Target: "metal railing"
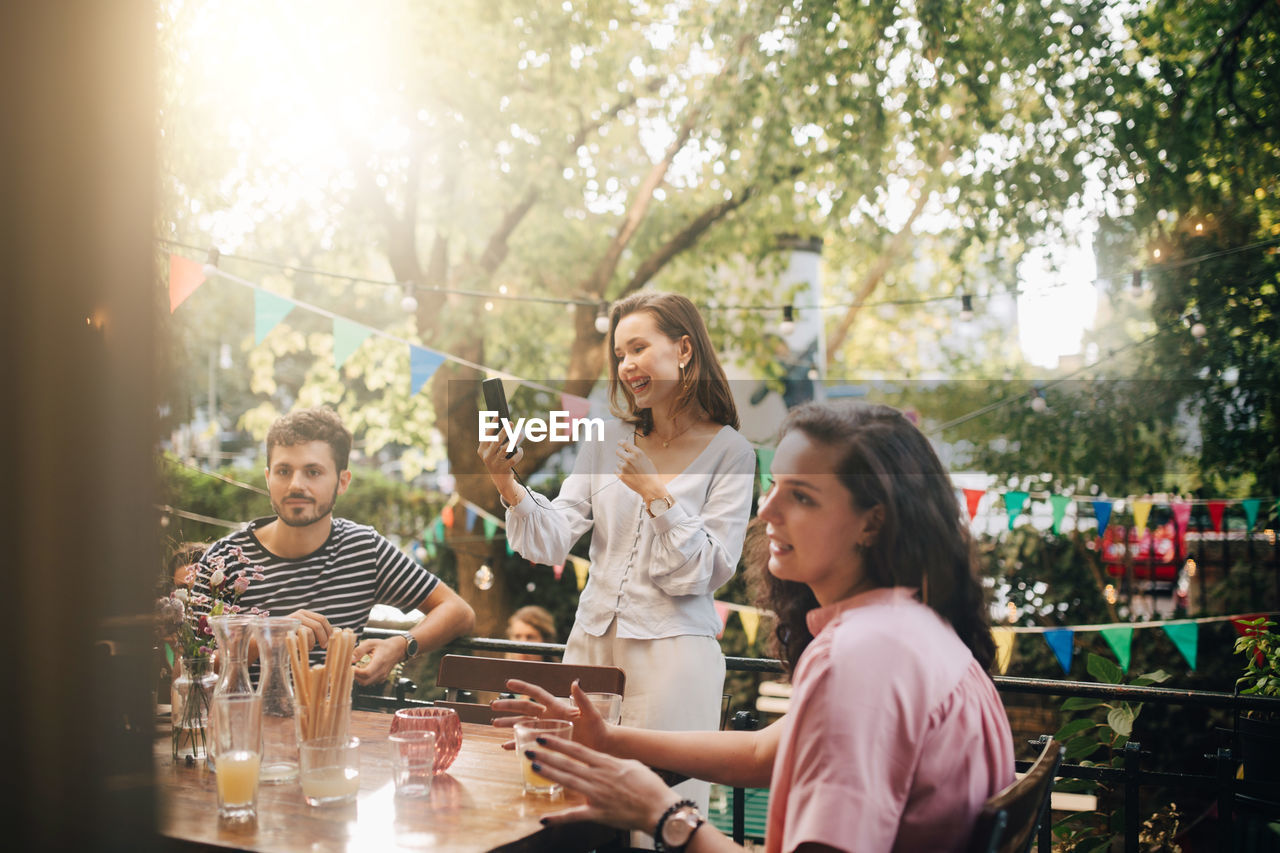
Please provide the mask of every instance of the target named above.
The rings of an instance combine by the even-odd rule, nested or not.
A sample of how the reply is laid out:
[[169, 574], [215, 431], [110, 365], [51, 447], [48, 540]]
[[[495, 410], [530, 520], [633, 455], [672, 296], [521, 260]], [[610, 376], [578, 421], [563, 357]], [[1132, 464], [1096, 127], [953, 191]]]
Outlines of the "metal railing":
[[[1214, 752], [1186, 761], [1177, 772], [1150, 770], [1143, 766], [1144, 753], [1139, 742], [1129, 741], [1123, 749], [1121, 767], [1063, 763], [1057, 778], [1098, 781], [1121, 790], [1124, 807], [1124, 850], [1128, 853], [1138, 852], [1141, 824], [1140, 793], [1143, 788], [1159, 787], [1205, 792], [1216, 800], [1218, 815], [1217, 847], [1222, 851], [1232, 850], [1233, 816], [1241, 802], [1280, 814], [1280, 785], [1235, 778], [1239, 760], [1236, 731], [1225, 730], [1222, 744]], [[1226, 710], [1237, 720], [1243, 711], [1268, 712], [1280, 720], [1280, 698], [1249, 696], [1220, 692], [997, 676], [993, 679], [1000, 693], [1091, 699]], [[447, 651], [468, 650], [499, 653], [512, 652], [562, 657], [565, 645], [528, 643], [486, 638], [464, 638], [451, 643]], [[785, 670], [777, 659], [726, 657], [726, 667], [729, 671], [780, 674]], [[419, 702], [406, 697], [413, 684], [403, 679], [392, 697], [359, 697], [362, 707], [387, 709]], [[743, 839], [742, 790], [734, 790], [734, 837], [740, 844]], [[734, 728], [754, 728], [755, 720], [748, 721], [744, 711], [734, 717]], [[367, 636], [394, 636], [395, 631], [367, 628]], [[1046, 834], [1041, 834], [1038, 851], [1050, 853]], [[1016, 761], [1017, 770], [1025, 773], [1032, 761]], [[1181, 772], [1197, 765], [1208, 769], [1201, 772]]]

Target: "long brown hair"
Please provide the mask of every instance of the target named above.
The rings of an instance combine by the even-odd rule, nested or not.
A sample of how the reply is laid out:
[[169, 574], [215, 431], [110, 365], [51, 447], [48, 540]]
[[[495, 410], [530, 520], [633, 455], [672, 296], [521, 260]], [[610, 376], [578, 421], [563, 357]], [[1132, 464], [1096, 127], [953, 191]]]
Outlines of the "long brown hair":
[[615, 416], [637, 427], [646, 436], [653, 428], [652, 412], [648, 409], [636, 410], [633, 393], [618, 377], [619, 360], [615, 350], [616, 328], [623, 317], [638, 311], [646, 311], [653, 317], [660, 332], [674, 343], [687, 335], [691, 343], [691, 356], [686, 368], [689, 381], [681, 385], [673, 411], [677, 415], [696, 402], [713, 422], [738, 428], [739, 420], [734, 401], [705, 324], [696, 307], [688, 298], [680, 294], [640, 292], [631, 295], [614, 304], [610, 314], [610, 329], [606, 341], [610, 366], [609, 381], [610, 407]]
[[[836, 457], [835, 474], [851, 494], [854, 507], [862, 512], [879, 505], [885, 513], [875, 540], [863, 553], [863, 573], [877, 587], [907, 586], [919, 588], [921, 600], [947, 621], [984, 669], [989, 670], [996, 654], [982, 587], [977, 572], [976, 553], [947, 472], [924, 436], [901, 412], [888, 406], [810, 403], [792, 410], [783, 426], [782, 436], [796, 429], [832, 450]], [[806, 585], [774, 578], [767, 570], [767, 548], [762, 546], [762, 524], [748, 536], [747, 552], [765, 607], [777, 613], [775, 641], [785, 664], [792, 670], [812, 638], [805, 615], [819, 603]]]

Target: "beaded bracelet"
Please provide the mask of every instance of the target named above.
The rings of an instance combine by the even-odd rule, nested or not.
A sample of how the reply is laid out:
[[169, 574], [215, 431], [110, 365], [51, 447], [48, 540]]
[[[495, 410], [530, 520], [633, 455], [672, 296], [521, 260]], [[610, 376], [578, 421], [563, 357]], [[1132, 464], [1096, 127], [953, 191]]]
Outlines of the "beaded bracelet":
[[653, 835], [655, 843], [655, 850], [659, 853], [669, 849], [662, 839], [662, 831], [665, 824], [668, 819], [679, 810], [685, 807], [691, 807], [696, 809], [698, 804], [694, 801], [687, 799], [683, 799], [671, 805], [662, 815], [657, 822]]

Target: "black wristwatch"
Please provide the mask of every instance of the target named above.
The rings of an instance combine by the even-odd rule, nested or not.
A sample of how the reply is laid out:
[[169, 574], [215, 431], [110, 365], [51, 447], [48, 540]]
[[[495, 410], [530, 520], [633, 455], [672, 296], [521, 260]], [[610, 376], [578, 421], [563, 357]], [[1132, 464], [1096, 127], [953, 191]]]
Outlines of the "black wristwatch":
[[670, 851], [670, 853], [683, 853], [694, 834], [705, 822], [698, 810], [696, 803], [690, 800], [682, 800], [670, 806], [658, 821], [654, 832], [655, 852]]
[[419, 644], [415, 637], [410, 632], [406, 632], [399, 635], [406, 640], [406, 650], [404, 660], [410, 659], [417, 655], [419, 648]]

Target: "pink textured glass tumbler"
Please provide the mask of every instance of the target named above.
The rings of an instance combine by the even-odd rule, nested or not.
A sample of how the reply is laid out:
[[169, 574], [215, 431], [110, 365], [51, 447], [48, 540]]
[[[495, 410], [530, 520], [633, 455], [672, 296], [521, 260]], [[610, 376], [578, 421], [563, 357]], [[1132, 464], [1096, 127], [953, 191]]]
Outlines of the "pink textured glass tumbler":
[[438, 775], [445, 772], [455, 760], [460, 751], [462, 740], [462, 732], [461, 723], [456, 711], [450, 708], [417, 707], [397, 710], [391, 722], [391, 733], [413, 730], [427, 730], [435, 733], [435, 752], [434, 773]]

